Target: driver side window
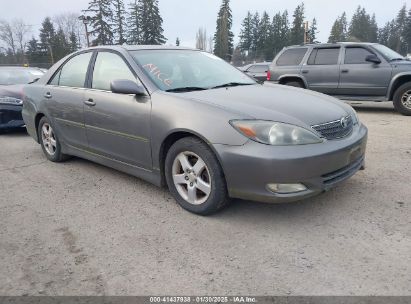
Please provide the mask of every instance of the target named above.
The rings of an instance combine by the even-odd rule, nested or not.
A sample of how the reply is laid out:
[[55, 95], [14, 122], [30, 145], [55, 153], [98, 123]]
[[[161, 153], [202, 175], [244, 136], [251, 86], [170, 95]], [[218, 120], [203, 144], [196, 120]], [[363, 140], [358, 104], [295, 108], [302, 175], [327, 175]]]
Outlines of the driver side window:
[[109, 52], [99, 52], [96, 59], [93, 72], [92, 88], [107, 91], [111, 91], [110, 83], [114, 80], [130, 80], [141, 84], [136, 78], [128, 66], [120, 56], [116, 54]]

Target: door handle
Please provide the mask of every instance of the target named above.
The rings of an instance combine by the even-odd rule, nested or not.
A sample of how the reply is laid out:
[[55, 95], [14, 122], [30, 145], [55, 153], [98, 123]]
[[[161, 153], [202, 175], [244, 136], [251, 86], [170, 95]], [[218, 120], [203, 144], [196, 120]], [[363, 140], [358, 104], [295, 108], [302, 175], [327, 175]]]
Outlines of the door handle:
[[52, 98], [52, 94], [50, 92], [46, 92], [48, 93], [45, 93], [44, 97], [48, 99]]
[[86, 104], [88, 106], [94, 106], [97, 104], [92, 100], [94, 99], [89, 99], [85, 101], [84, 100], [84, 104]]
[[343, 69], [342, 68], [341, 73], [347, 73], [350, 71], [347, 69]]
[[307, 70], [302, 70], [303, 75], [304, 74], [308, 74], [310, 72]]

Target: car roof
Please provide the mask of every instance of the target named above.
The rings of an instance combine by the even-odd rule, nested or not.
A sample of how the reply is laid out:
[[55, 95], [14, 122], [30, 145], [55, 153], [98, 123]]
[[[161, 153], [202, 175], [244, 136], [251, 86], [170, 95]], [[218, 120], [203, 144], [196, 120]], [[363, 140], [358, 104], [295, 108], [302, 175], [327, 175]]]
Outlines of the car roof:
[[129, 51], [144, 50], [188, 50], [199, 51], [198, 49], [185, 47], [170, 46], [162, 45], [119, 45], [115, 46], [111, 45], [101, 45], [103, 46], [98, 46], [87, 48], [90, 49], [102, 49], [123, 50]]
[[293, 48], [313, 47], [328, 47], [347, 46], [354, 46], [367, 45], [365, 46], [375, 45], [379, 43], [361, 42], [338, 42], [336, 43], [324, 43], [308, 44], [294, 45], [286, 47], [286, 49]]

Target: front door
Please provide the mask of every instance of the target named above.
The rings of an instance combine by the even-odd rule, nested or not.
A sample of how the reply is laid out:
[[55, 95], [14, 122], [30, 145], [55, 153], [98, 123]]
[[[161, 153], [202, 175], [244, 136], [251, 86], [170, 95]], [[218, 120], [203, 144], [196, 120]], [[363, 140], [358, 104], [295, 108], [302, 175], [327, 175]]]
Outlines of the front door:
[[346, 47], [345, 50], [344, 62], [341, 66], [341, 74], [339, 88], [339, 95], [368, 96], [385, 96], [387, 92], [392, 72], [392, 68], [390, 64], [385, 61], [385, 59], [380, 57], [381, 63], [379, 64], [368, 62], [365, 60], [368, 55], [373, 55], [375, 54], [365, 47], [356, 46], [354, 47]]
[[89, 149], [93, 152], [106, 157], [129, 164], [151, 170], [150, 120], [151, 108], [150, 97], [121, 94], [116, 94], [111, 92], [110, 84], [112, 80], [121, 79], [128, 79], [139, 83], [138, 79], [131, 71], [129, 67], [121, 56], [115, 52], [101, 51], [97, 55], [92, 74], [91, 88], [86, 91], [84, 112], [86, 131], [89, 144]]
[[308, 89], [328, 94], [335, 94], [338, 88], [340, 73], [339, 59], [340, 55], [340, 47], [333, 47], [331, 48], [314, 48], [311, 53], [306, 65], [303, 66], [301, 70], [302, 75], [306, 80], [308, 85]]

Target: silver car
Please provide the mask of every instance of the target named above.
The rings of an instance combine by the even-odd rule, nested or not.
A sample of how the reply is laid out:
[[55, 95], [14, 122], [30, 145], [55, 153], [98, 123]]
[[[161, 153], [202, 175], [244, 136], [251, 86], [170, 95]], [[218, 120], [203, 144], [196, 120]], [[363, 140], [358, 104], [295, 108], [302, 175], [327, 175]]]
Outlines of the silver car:
[[328, 190], [355, 174], [364, 164], [367, 136], [367, 128], [359, 121], [355, 112], [350, 106], [325, 95], [300, 89], [276, 85], [262, 85], [214, 55], [197, 50], [156, 46], [94, 47], [69, 55], [54, 66], [37, 82], [24, 88], [23, 117], [30, 135], [40, 143], [46, 157], [53, 162], [65, 161], [69, 155], [78, 156], [128, 173], [159, 186], [167, 185], [177, 202], [185, 209], [203, 215], [218, 211], [233, 198], [267, 202], [289, 202], [310, 197]]

